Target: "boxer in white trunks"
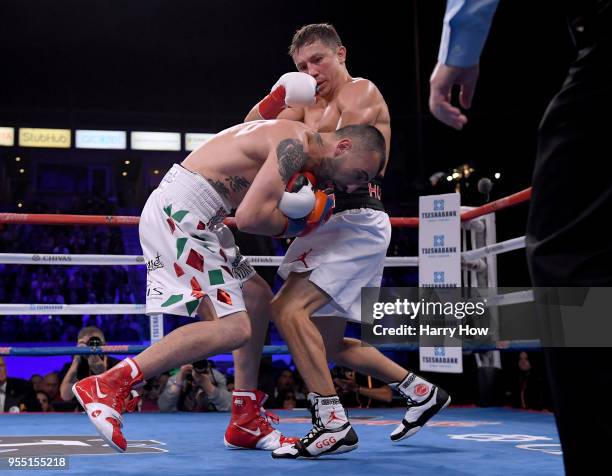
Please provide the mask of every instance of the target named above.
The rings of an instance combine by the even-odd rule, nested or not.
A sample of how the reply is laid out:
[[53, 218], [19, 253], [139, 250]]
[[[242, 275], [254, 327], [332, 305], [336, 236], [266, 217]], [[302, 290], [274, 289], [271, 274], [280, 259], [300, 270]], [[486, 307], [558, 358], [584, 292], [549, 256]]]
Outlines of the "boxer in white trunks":
[[[331, 219], [315, 233], [293, 240], [278, 273], [287, 281], [272, 302], [271, 310], [275, 323], [287, 342], [295, 362], [308, 388], [314, 428], [294, 446], [285, 446], [273, 451], [273, 457], [286, 458], [310, 457], [349, 451], [357, 447], [357, 438], [336, 395], [327, 364], [327, 359], [392, 384], [406, 400], [407, 410], [403, 420], [391, 434], [391, 440], [398, 441], [414, 434], [433, 416], [451, 402], [447, 392], [393, 362], [373, 347], [364, 347], [359, 340], [344, 337], [347, 319], [359, 323], [361, 319], [360, 298], [361, 287], [380, 287], [391, 230], [389, 219], [382, 206], [380, 189], [382, 178], [381, 174], [354, 191], [335, 183], [335, 209]], [[298, 73], [286, 73], [273, 88], [272, 92], [251, 109], [245, 120], [282, 118], [301, 122], [320, 131], [332, 131], [350, 124], [369, 124], [379, 129], [385, 138], [387, 153], [390, 145], [390, 118], [387, 106], [377, 87], [369, 80], [350, 77], [346, 67], [346, 50], [334, 28], [327, 24], [306, 25], [295, 33], [289, 52], [298, 70], [316, 81], [317, 93], [311, 106], [290, 108], [291, 98], [307, 87], [308, 80]], [[262, 392], [255, 391], [260, 351], [262, 347], [265, 326], [253, 323], [260, 333], [248, 345], [235, 351], [236, 393], [241, 405], [233, 405], [232, 418], [225, 435], [226, 444], [236, 447], [252, 447], [254, 438], [247, 435], [243, 429], [259, 430], [254, 412], [249, 427], [242, 403], [246, 394], [261, 399]], [[241, 418], [242, 430], [235, 425], [236, 418]], [[320, 444], [331, 438], [335, 439], [335, 444]]]
[[352, 126], [330, 133], [319, 133], [298, 122], [279, 120], [242, 124], [223, 131], [188, 156], [181, 165], [174, 165], [148, 199], [142, 212], [139, 231], [144, 256], [148, 263], [146, 313], [165, 313], [199, 317], [200, 321], [180, 327], [135, 357], [126, 359], [108, 371], [79, 381], [73, 387], [73, 392], [106, 442], [117, 451], [125, 451], [127, 443], [122, 431], [122, 414], [129, 405], [126, 401], [135, 385], [166, 370], [240, 347], [251, 337], [251, 326], [245, 307], [240, 279], [234, 275], [231, 265], [237, 254], [231, 231], [223, 224], [223, 219], [234, 208], [238, 229], [249, 233], [276, 236], [297, 236], [313, 231], [326, 220], [332, 207], [332, 198], [324, 192], [311, 190], [308, 211], [297, 217], [293, 208], [285, 205], [285, 195], [304, 195], [304, 189], [295, 194], [285, 192], [286, 186], [295, 191], [293, 176], [298, 172], [308, 173], [311, 181], [338, 182], [351, 189], [374, 177], [385, 163], [384, 137], [372, 126]]

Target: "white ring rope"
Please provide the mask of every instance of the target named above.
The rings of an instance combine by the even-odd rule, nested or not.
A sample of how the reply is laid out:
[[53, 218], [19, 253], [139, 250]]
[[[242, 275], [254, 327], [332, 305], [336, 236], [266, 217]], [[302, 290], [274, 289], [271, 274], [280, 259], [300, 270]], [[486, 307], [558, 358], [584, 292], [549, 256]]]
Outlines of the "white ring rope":
[[123, 315], [128, 314], [145, 314], [145, 304], [0, 304], [0, 315], [76, 315], [87, 314], [106, 315], [119, 314]]
[[[0, 316], [5, 315], [77, 315], [84, 314], [107, 315], [145, 314], [145, 304], [0, 304]], [[533, 292], [530, 290], [526, 291], [521, 291], [498, 295], [491, 296], [483, 299], [488, 307], [509, 305], [529, 302], [533, 301]]]
[[[85, 254], [52, 254], [0, 253], [0, 264], [25, 264], [50, 265], [145, 265], [144, 256], [134, 255], [107, 255]], [[466, 251], [461, 253], [462, 261], [469, 263], [475, 262], [484, 257], [491, 255], [495, 255], [525, 247], [525, 237], [523, 236], [473, 250]], [[246, 256], [252, 265], [268, 267], [279, 266], [283, 261], [283, 256]], [[418, 257], [385, 257], [385, 267], [418, 267]]]
[[[14, 253], [0, 253], [0, 264], [19, 264], [44, 265], [144, 265], [145, 261], [143, 256], [131, 255], [104, 255], [82, 254], [36, 254]], [[255, 266], [279, 266], [282, 262], [283, 256], [246, 256], [250, 263]], [[401, 267], [418, 266], [418, 257], [387, 257], [385, 261], [385, 266], [390, 267]]]
[[495, 255], [515, 250], [525, 248], [525, 237], [522, 236], [480, 248], [462, 252], [462, 259], [466, 262], [473, 262], [490, 255]]
[[[0, 304], [0, 315], [68, 315], [91, 314], [105, 315], [120, 314], [145, 314], [145, 304]], [[61, 265], [145, 265], [144, 256], [132, 255], [60, 254], [0, 253], [0, 264]], [[473, 250], [462, 252], [462, 261], [467, 265], [472, 264], [489, 255], [495, 255], [525, 247], [525, 237], [523, 236]], [[490, 306], [499, 305], [509, 305], [533, 301], [533, 292], [529, 290], [488, 297], [487, 302]], [[418, 266], [418, 257], [385, 257], [385, 267], [413, 267]], [[247, 256], [249, 262], [255, 266], [279, 266], [283, 261], [283, 256]]]
[[143, 256], [131, 255], [108, 255], [86, 254], [45, 254], [5, 253], [0, 253], [0, 264], [47, 265], [144, 265], [145, 261]]

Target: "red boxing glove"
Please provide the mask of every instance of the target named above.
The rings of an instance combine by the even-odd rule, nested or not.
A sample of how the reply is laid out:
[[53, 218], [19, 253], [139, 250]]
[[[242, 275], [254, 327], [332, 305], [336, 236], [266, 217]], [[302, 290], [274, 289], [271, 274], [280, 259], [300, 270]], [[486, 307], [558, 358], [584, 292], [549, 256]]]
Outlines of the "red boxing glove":
[[274, 119], [286, 108], [285, 99], [286, 91], [284, 86], [279, 85], [259, 103], [258, 109], [260, 116], [264, 119]]
[[298, 192], [302, 187], [306, 185], [306, 181], [308, 181], [312, 187], [316, 187], [317, 181], [314, 173], [309, 171], [303, 172], [298, 172], [293, 175], [289, 180], [286, 187], [286, 191], [293, 193]]
[[293, 107], [304, 107], [316, 103], [316, 79], [305, 73], [293, 72], [283, 74], [272, 88], [271, 93], [266, 96], [259, 104], [258, 109], [260, 116], [264, 119], [275, 119], [282, 111], [286, 106]]

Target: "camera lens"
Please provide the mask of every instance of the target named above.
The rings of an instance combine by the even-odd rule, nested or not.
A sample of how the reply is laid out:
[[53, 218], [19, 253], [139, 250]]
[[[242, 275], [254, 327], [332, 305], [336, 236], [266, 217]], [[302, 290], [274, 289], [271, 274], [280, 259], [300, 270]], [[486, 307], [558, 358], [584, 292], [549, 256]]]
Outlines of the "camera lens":
[[197, 361], [192, 364], [194, 370], [198, 373], [204, 373], [208, 372], [210, 365], [209, 361], [206, 359], [202, 359], [204, 360]]
[[94, 347], [100, 347], [102, 344], [103, 346], [102, 340], [97, 336], [91, 336], [87, 342], [87, 346]]

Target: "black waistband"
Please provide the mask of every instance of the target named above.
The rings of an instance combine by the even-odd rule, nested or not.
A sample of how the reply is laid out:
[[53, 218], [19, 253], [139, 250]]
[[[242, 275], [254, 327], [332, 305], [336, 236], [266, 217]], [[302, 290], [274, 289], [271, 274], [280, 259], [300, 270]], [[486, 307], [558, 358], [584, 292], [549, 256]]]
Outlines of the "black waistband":
[[341, 192], [334, 192], [335, 202], [334, 213], [342, 212], [347, 210], [363, 208], [376, 210], [385, 211], [382, 201], [382, 176], [378, 176], [368, 183], [360, 187], [351, 193]]

